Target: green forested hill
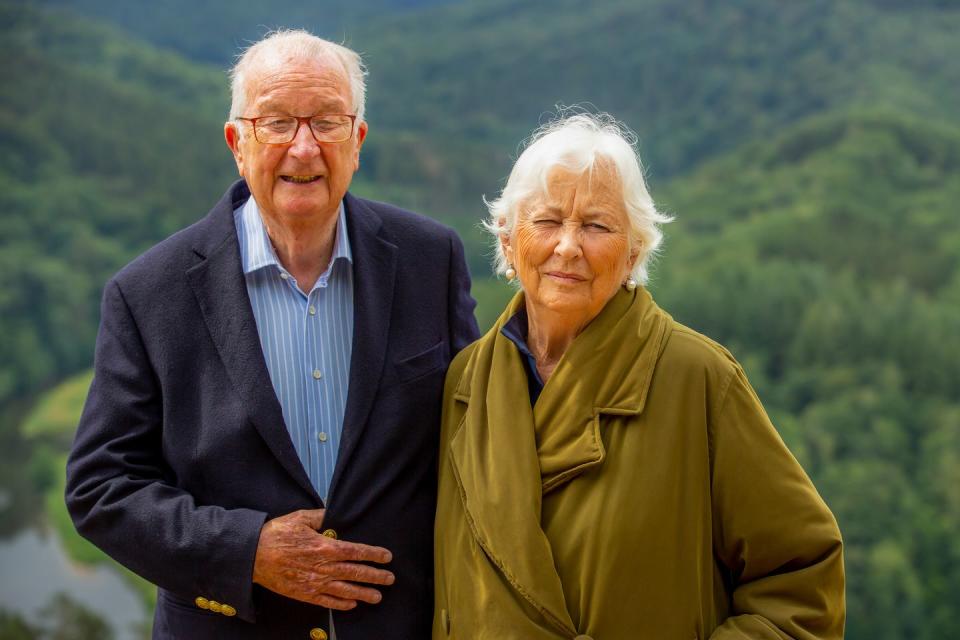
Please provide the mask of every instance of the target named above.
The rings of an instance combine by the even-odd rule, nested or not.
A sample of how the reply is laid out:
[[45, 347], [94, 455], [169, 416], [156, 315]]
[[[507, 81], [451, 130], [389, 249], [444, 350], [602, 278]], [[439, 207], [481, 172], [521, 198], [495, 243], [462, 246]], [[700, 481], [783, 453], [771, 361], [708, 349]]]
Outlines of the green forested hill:
[[339, 2], [335, 0], [315, 0], [311, 2], [283, 3], [258, 0], [166, 0], [162, 2], [131, 2], [127, 0], [36, 0], [50, 6], [71, 8], [79, 13], [115, 24], [157, 46], [179, 52], [193, 60], [225, 66], [233, 59], [239, 47], [262, 36], [265, 30], [292, 25], [301, 26], [330, 39], [351, 41], [351, 33], [365, 22], [383, 15], [395, 15], [452, 2], [456, 0], [364, 0], [356, 2]]
[[[637, 2], [378, 0], [346, 10], [322, 3], [277, 9], [244, 1], [200, 3], [194, 20], [182, 1], [136, 5], [109, 0], [62, 0], [68, 9], [0, 1], [0, 390], [0, 418], [23, 412], [42, 389], [90, 366], [100, 288], [107, 277], [142, 249], [201, 216], [236, 174], [220, 133], [228, 102], [224, 69], [241, 40], [268, 26], [304, 24], [339, 39], [322, 24], [354, 25], [347, 40], [368, 55], [371, 129], [354, 190], [416, 208], [454, 224], [464, 234], [474, 274], [486, 275], [487, 250], [474, 226], [484, 210], [479, 196], [497, 193], [519, 141], [555, 103], [588, 100], [639, 130], [655, 201], [676, 216], [652, 281], [656, 298], [675, 318], [725, 343], [743, 363], [778, 427], [836, 513], [847, 543], [850, 640], [960, 638], [955, 596], [960, 587], [960, 204], [960, 7], [944, 1], [855, 0], [850, 2]], [[508, 285], [481, 279], [475, 287], [485, 321], [495, 316]], [[35, 467], [60, 475], [59, 458], [48, 453]], [[71, 421], [66, 418], [50, 449], [62, 448]], [[51, 434], [30, 428], [39, 441]]]
[[373, 22], [354, 37], [368, 53], [372, 85], [370, 114], [390, 126], [470, 139], [491, 137], [512, 146], [535, 125], [541, 113], [556, 103], [589, 101], [629, 122], [640, 134], [644, 156], [655, 177], [686, 171], [707, 157], [730, 150], [755, 137], [775, 134], [781, 127], [820, 112], [857, 105], [884, 105], [917, 115], [960, 121], [960, 37], [960, 4], [814, 0], [802, 2], [736, 1], [608, 0], [586, 4], [573, 0], [492, 1], [459, 3]]
[[846, 543], [849, 619], [847, 639], [856, 640], [934, 639], [960, 637], [955, 595], [960, 585], [960, 131], [887, 114], [842, 113], [805, 122], [769, 142], [753, 144], [671, 184], [660, 193], [661, 205], [677, 213], [678, 221], [669, 227], [666, 252], [656, 271], [656, 299], [678, 319], [726, 344], [740, 358], [777, 426], [836, 514]]
[[227, 107], [221, 78], [172, 54], [158, 51], [93, 23], [43, 14], [17, 4], [1, 4], [0, 13], [0, 147], [0, 212], [0, 309], [4, 338], [0, 347], [0, 405], [53, 382], [89, 364], [98, 311], [99, 292], [107, 276], [155, 241], [198, 218], [236, 174], [222, 141], [220, 112]]
[[591, 102], [627, 121], [641, 134], [645, 159], [655, 175], [665, 176], [688, 170], [706, 157], [732, 149], [755, 137], [775, 134], [781, 127], [816, 113], [853, 106], [883, 105], [920, 116], [960, 121], [960, 4], [943, 1], [874, 0], [781, 2], [742, 0], [735, 2], [652, 0], [547, 0], [421, 1], [377, 0], [361, 3], [316, 2], [293, 9], [246, 2], [213, 2], [185, 9], [182, 0], [136, 11], [120, 0], [57, 0], [121, 25], [151, 41], [178, 48], [191, 56], [228, 65], [240, 43], [271, 26], [305, 26], [336, 39], [344, 38], [365, 54], [371, 71], [369, 115], [375, 126], [418, 133], [428, 139], [420, 144], [446, 150], [452, 141], [469, 153], [467, 142], [494, 141], [509, 153], [555, 103]]

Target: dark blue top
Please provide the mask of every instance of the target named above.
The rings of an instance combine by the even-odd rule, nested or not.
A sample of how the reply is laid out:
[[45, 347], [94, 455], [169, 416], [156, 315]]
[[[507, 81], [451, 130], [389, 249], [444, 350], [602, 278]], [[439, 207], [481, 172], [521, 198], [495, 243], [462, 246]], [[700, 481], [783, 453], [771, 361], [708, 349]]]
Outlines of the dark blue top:
[[501, 329], [501, 333], [515, 344], [523, 357], [523, 361], [526, 369], [531, 406], [535, 404], [544, 387], [544, 383], [537, 370], [535, 359], [527, 344], [528, 328], [528, 317], [525, 309], [520, 309]]

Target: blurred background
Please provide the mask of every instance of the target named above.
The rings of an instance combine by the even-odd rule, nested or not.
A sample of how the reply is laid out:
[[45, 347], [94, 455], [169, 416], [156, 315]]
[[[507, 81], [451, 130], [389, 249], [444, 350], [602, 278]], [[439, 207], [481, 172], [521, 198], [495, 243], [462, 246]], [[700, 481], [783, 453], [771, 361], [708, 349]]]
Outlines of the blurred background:
[[522, 140], [560, 104], [592, 103], [636, 129], [654, 199], [675, 217], [650, 287], [659, 303], [681, 321], [727, 345], [744, 365], [774, 421], [833, 510], [845, 536], [848, 579], [848, 639], [960, 639], [960, 169], [960, 4], [946, 0], [730, 0], [530, 0], [376, 0], [333, 2], [55, 0], [24, 3], [0, 0], [0, 582], [0, 638], [144, 638], [154, 598], [153, 588], [117, 566], [76, 535], [63, 507], [64, 462], [89, 381], [101, 288], [111, 274], [150, 245], [203, 216], [237, 175], [221, 134], [229, 103], [225, 71], [240, 49], [272, 27], [304, 27], [362, 52], [369, 68], [368, 137], [353, 192], [418, 210], [456, 227], [467, 245], [481, 327], [488, 328], [511, 292], [505, 283], [490, 278], [488, 245], [476, 225], [484, 213], [481, 195], [497, 195]]

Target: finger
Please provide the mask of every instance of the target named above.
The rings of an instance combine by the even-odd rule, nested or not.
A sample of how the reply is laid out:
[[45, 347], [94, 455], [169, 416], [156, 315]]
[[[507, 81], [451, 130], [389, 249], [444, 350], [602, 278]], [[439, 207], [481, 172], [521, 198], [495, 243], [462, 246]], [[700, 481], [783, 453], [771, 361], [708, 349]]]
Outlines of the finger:
[[344, 541], [335, 541], [335, 559], [340, 560], [359, 562], [367, 562], [388, 563], [392, 561], [392, 553], [388, 550], [382, 547], [372, 546], [359, 543], [355, 543]]
[[313, 530], [318, 530], [322, 528], [325, 514], [325, 509], [314, 509], [310, 510], [301, 510], [294, 513], [299, 521], [310, 526]]
[[317, 605], [328, 608], [345, 611], [353, 609], [357, 606], [357, 601], [352, 599], [346, 599], [327, 594], [318, 594], [311, 598], [310, 602]]
[[362, 564], [339, 562], [315, 567], [317, 570], [338, 580], [384, 585], [392, 585], [396, 578], [392, 572]]
[[325, 590], [326, 594], [345, 600], [352, 600], [365, 602], [371, 604], [378, 604], [382, 599], [382, 595], [378, 590], [341, 581], [334, 581], [325, 585]]

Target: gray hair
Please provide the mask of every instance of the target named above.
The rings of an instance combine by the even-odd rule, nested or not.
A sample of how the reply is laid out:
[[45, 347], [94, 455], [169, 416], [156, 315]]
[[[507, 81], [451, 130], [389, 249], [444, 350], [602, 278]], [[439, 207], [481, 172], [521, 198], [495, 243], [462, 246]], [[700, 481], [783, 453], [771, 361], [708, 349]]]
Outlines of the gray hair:
[[639, 246], [638, 257], [631, 274], [638, 283], [645, 284], [649, 278], [648, 266], [664, 239], [659, 226], [674, 220], [671, 216], [658, 212], [648, 191], [636, 148], [637, 136], [624, 125], [608, 114], [576, 112], [569, 116], [570, 109], [561, 109], [556, 119], [538, 128], [526, 142], [525, 147], [517, 160], [499, 197], [492, 201], [484, 200], [490, 215], [483, 225], [494, 237], [494, 271], [502, 276], [509, 265], [499, 239], [499, 235], [512, 233], [519, 208], [532, 198], [547, 191], [547, 176], [553, 168], [559, 167], [580, 175], [593, 169], [599, 160], [611, 163], [622, 182], [624, 203], [630, 224], [630, 247]]
[[265, 62], [277, 62], [293, 59], [312, 59], [328, 61], [331, 57], [342, 65], [351, 89], [352, 107], [356, 114], [358, 123], [364, 121], [365, 101], [365, 79], [366, 71], [360, 55], [347, 47], [322, 39], [302, 29], [296, 30], [278, 30], [267, 34], [264, 38], [248, 47], [239, 57], [235, 65], [229, 73], [231, 83], [232, 101], [229, 117], [232, 122], [244, 115], [247, 105], [249, 77], [252, 71]]

